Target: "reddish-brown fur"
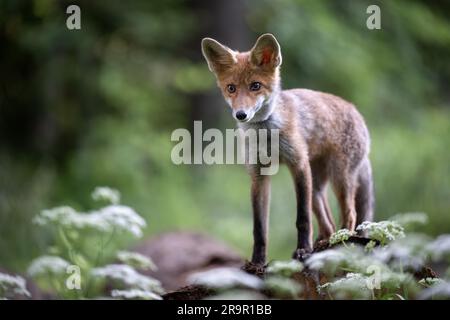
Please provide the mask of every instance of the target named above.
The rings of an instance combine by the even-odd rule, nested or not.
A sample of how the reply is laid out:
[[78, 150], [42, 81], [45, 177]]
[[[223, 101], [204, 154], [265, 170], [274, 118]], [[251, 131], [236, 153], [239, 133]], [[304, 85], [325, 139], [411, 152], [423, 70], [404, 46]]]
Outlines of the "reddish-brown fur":
[[[218, 85], [231, 108], [234, 116], [238, 119], [238, 112], [246, 114], [247, 118], [238, 123], [244, 129], [253, 128], [280, 129], [280, 160], [288, 166], [293, 176], [297, 197], [297, 220], [298, 238], [297, 249], [293, 256], [300, 258], [311, 250], [312, 240], [311, 211], [315, 213], [319, 227], [319, 239], [328, 238], [336, 229], [327, 199], [326, 188], [328, 182], [332, 183], [341, 210], [341, 227], [354, 231], [357, 223], [372, 219], [373, 205], [373, 191], [370, 162], [368, 158], [370, 143], [369, 133], [362, 117], [353, 105], [339, 97], [325, 93], [304, 89], [281, 90], [280, 85], [279, 68], [282, 59], [279, 44], [271, 34], [265, 34], [259, 38], [254, 47], [248, 52], [240, 53], [232, 50], [207, 37], [202, 42], [202, 49], [211, 71], [216, 75]], [[248, 165], [252, 180], [252, 200], [254, 216], [254, 246], [252, 262], [260, 264], [266, 261], [267, 238], [270, 191], [270, 177], [260, 175], [257, 165]], [[256, 82], [260, 83], [260, 88], [255, 91], [248, 89]], [[230, 90], [229, 85], [233, 85], [236, 90]]]

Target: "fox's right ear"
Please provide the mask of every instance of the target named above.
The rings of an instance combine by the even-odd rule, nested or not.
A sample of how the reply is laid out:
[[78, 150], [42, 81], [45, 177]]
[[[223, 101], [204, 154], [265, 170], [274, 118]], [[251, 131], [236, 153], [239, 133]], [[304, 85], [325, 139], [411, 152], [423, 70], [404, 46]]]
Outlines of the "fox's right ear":
[[210, 71], [217, 73], [222, 71], [237, 62], [234, 51], [227, 47], [221, 44], [215, 40], [210, 38], [204, 38], [201, 43], [202, 51], [203, 55], [207, 61]]

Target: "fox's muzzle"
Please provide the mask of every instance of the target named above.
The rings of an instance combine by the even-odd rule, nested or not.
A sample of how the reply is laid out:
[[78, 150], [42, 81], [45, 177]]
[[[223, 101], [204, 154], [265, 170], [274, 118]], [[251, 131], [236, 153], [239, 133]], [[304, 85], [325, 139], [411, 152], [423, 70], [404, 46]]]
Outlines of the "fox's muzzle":
[[251, 107], [241, 107], [234, 112], [233, 114], [236, 119], [237, 120], [241, 122], [247, 122], [251, 121], [258, 112], [264, 105], [265, 101], [266, 101], [264, 97], [260, 97], [257, 101], [255, 105]]
[[240, 110], [236, 112], [235, 116], [237, 120], [241, 121], [245, 121], [247, 117], [247, 113], [244, 111], [242, 110]]

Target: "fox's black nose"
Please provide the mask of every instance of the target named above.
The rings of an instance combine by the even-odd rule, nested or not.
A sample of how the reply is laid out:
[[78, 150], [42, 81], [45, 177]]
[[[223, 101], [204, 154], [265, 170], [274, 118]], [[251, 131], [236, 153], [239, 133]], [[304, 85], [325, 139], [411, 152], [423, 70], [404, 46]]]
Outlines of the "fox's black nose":
[[241, 110], [236, 112], [236, 117], [238, 120], [242, 120], [246, 119], [247, 115], [244, 111]]

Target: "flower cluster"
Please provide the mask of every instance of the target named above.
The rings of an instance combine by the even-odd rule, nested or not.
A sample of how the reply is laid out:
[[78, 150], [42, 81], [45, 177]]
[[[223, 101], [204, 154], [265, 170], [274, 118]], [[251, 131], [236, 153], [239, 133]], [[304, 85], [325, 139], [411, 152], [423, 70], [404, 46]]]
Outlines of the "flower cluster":
[[303, 264], [296, 260], [290, 260], [288, 261], [275, 261], [271, 263], [270, 264], [267, 269], [267, 273], [277, 274], [288, 277], [295, 273], [300, 272], [303, 270]]
[[440, 236], [435, 240], [427, 245], [426, 248], [433, 260], [438, 261], [445, 257], [449, 258], [450, 256], [450, 235], [446, 234], [448, 235], [442, 235]]
[[329, 240], [329, 244], [332, 245], [333, 245], [347, 241], [350, 237], [355, 235], [356, 233], [347, 229], [341, 229], [331, 235]]
[[121, 196], [119, 191], [108, 187], [96, 187], [94, 191], [92, 192], [91, 196], [93, 200], [98, 201], [104, 201], [113, 204], [119, 204]]
[[409, 235], [404, 238], [399, 239], [392, 242], [387, 246], [374, 248], [371, 255], [376, 259], [388, 264], [395, 270], [402, 270], [406, 268], [413, 270], [418, 270], [425, 265], [428, 255], [427, 251], [425, 248], [428, 241], [428, 237], [416, 234], [417, 235]]
[[387, 221], [373, 222], [365, 221], [355, 229], [359, 231], [363, 231], [367, 232], [369, 238], [379, 241], [383, 245], [384, 245], [394, 240], [405, 236], [404, 229], [400, 224], [395, 221]]
[[94, 278], [107, 279], [111, 280], [115, 283], [124, 287], [128, 289], [138, 289], [153, 292], [159, 294], [163, 294], [164, 292], [159, 281], [151, 277], [138, 273], [135, 269], [130, 266], [123, 264], [111, 264], [103, 267], [95, 268], [91, 270], [91, 274]]
[[259, 289], [263, 287], [263, 281], [257, 277], [249, 274], [239, 269], [235, 268], [221, 267], [223, 268], [217, 268], [192, 274], [188, 279], [191, 284], [204, 285], [204, 286], [219, 289], [224, 289], [236, 287], [242, 287], [254, 289]]
[[13, 298], [17, 296], [22, 296], [29, 297], [31, 296], [29, 292], [26, 287], [26, 283], [25, 279], [19, 276], [14, 276], [4, 273], [0, 273], [0, 299]]
[[[410, 234], [405, 236], [402, 225], [395, 221], [383, 221], [379, 222], [365, 222], [357, 228], [362, 231], [368, 231], [369, 238], [382, 244], [368, 251], [359, 246], [354, 245], [329, 249], [312, 255], [305, 263], [309, 269], [321, 271], [328, 277], [329, 281], [318, 286], [319, 291], [327, 294], [330, 299], [406, 299], [413, 297], [429, 298], [434, 297], [449, 297], [445, 282], [440, 279], [429, 277], [419, 281], [415, 277], [427, 264], [430, 260], [441, 261], [440, 259], [448, 257], [450, 252], [450, 235], [444, 235], [431, 242], [428, 236], [420, 234]], [[429, 288], [419, 295], [419, 290], [424, 287]]]
[[358, 299], [369, 299], [371, 296], [371, 291], [369, 288], [368, 283], [370, 283], [370, 278], [366, 276], [359, 273], [347, 273], [345, 277], [339, 279], [333, 282], [328, 282], [324, 284], [317, 287], [318, 291], [322, 293], [326, 292], [332, 296], [337, 299], [346, 299], [350, 297]]
[[441, 284], [445, 283], [445, 281], [439, 278], [435, 278], [428, 277], [421, 279], [419, 282], [419, 284], [425, 287], [430, 287]]
[[394, 221], [401, 225], [403, 228], [408, 229], [414, 226], [419, 225], [423, 225], [427, 223], [428, 221], [428, 217], [425, 213], [421, 212], [412, 212], [410, 213], [406, 213], [398, 214], [389, 219], [393, 221]]
[[162, 300], [161, 296], [158, 295], [151, 291], [138, 289], [131, 289], [127, 290], [112, 290], [111, 295], [114, 298], [136, 300]]
[[31, 277], [35, 277], [51, 275], [58, 275], [65, 274], [67, 269], [71, 264], [64, 259], [57, 256], [41, 256], [32, 261], [29, 267], [27, 272]]
[[366, 273], [371, 268], [375, 266], [381, 270], [386, 270], [387, 266], [383, 262], [376, 259], [373, 256], [365, 254], [364, 249], [354, 246], [350, 247], [342, 247], [325, 250], [314, 254], [306, 260], [305, 264], [312, 270], [319, 270], [330, 276], [333, 275], [338, 274], [343, 271], [350, 271], [356, 273]]
[[142, 229], [146, 227], [146, 223], [144, 219], [135, 212], [132, 208], [122, 205], [111, 205], [89, 213], [81, 213], [70, 207], [66, 206], [58, 207], [48, 210], [43, 210], [39, 215], [35, 217], [34, 222], [40, 225], [50, 225], [59, 226], [67, 229], [84, 230], [89, 229], [101, 232], [121, 231], [129, 233], [136, 237], [141, 237], [143, 233]]
[[[161, 299], [160, 295], [164, 293], [159, 281], [150, 277], [137, 272], [135, 268], [145, 270], [156, 270], [156, 266], [150, 258], [135, 252], [121, 251], [115, 252], [117, 259], [123, 264], [112, 264], [101, 267], [96, 267], [102, 263], [102, 256], [113, 257], [113, 252], [103, 253], [116, 232], [128, 233], [136, 237], [141, 237], [146, 226], [145, 220], [131, 208], [120, 204], [120, 193], [116, 190], [105, 187], [97, 187], [91, 195], [94, 200], [106, 201], [108, 205], [99, 209], [85, 213], [66, 206], [59, 207], [48, 210], [44, 210], [34, 218], [34, 222], [40, 225], [48, 225], [55, 228], [55, 244], [48, 250], [54, 255], [45, 255], [33, 260], [28, 269], [28, 274], [37, 279], [40, 285], [57, 293], [60, 298], [84, 298], [96, 296], [104, 291], [105, 280], [108, 281], [108, 287], [116, 289], [111, 291], [112, 298], [137, 299]], [[83, 290], [73, 290], [68, 287], [67, 281], [72, 274], [77, 281], [84, 286]], [[78, 274], [72, 273], [69, 266], [77, 267]], [[104, 234], [110, 236], [105, 239]], [[82, 283], [80, 276], [84, 277]]]
[[118, 251], [117, 256], [118, 260], [123, 263], [131, 266], [138, 269], [156, 271], [157, 267], [152, 260], [148, 257], [143, 255], [136, 252], [122, 251]]
[[280, 297], [295, 298], [302, 292], [303, 288], [301, 284], [296, 281], [292, 279], [281, 276], [270, 276], [264, 281], [265, 288], [273, 292], [275, 295]]
[[429, 288], [425, 290], [419, 295], [419, 299], [450, 299], [450, 282], [440, 281], [442, 282], [437, 282], [432, 286]]

